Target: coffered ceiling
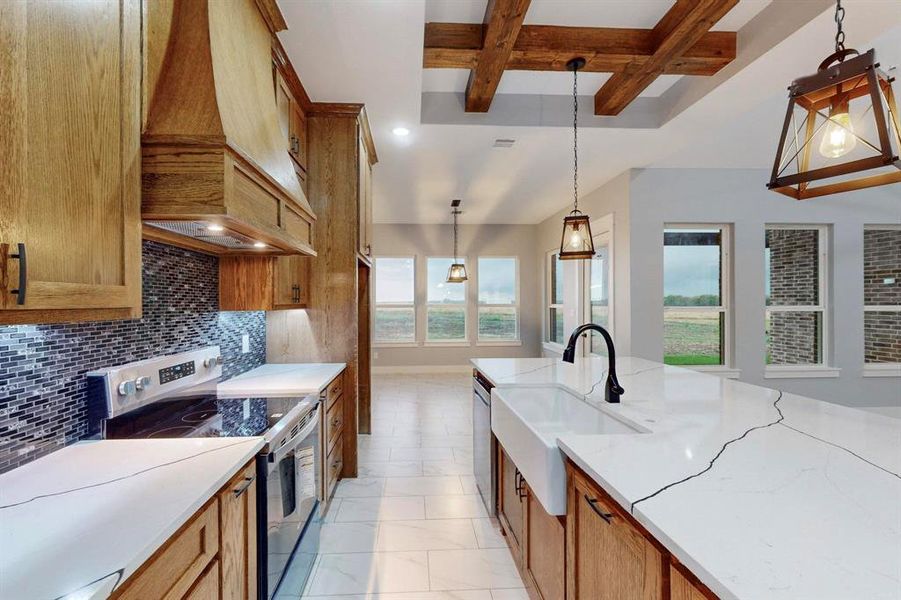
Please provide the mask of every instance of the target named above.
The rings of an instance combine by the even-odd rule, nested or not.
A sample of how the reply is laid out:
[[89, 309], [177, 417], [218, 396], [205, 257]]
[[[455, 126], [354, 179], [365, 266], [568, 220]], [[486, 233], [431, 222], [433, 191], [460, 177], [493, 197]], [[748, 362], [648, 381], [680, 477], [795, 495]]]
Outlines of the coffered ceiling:
[[[279, 0], [290, 30], [279, 35], [313, 100], [366, 103], [380, 159], [374, 170], [374, 209], [376, 222], [449, 223], [448, 202], [453, 197], [463, 198], [465, 212], [460, 223], [537, 223], [565, 206], [571, 197], [571, 74], [566, 72], [504, 71], [487, 113], [467, 113], [464, 106], [469, 69], [423, 69], [423, 44], [427, 22], [481, 23], [486, 11], [486, 0]], [[607, 73], [579, 74], [580, 124], [580, 188], [589, 192], [626, 169], [656, 166], [701, 167], [768, 167], [780, 127], [787, 85], [795, 77], [812, 72], [831, 48], [834, 29], [831, 0], [741, 0], [712, 27], [713, 31], [737, 31], [736, 59], [710, 78], [673, 74], [659, 76], [617, 116], [594, 116], [595, 95], [611, 75]], [[651, 29], [674, 4], [671, 0], [532, 0], [522, 24]], [[901, 61], [901, 4], [890, 0], [845, 0], [848, 45], [866, 49], [875, 44], [884, 68]], [[494, 148], [495, 139], [515, 139], [511, 148]], [[401, 138], [391, 132], [397, 127], [408, 127], [410, 134]]]

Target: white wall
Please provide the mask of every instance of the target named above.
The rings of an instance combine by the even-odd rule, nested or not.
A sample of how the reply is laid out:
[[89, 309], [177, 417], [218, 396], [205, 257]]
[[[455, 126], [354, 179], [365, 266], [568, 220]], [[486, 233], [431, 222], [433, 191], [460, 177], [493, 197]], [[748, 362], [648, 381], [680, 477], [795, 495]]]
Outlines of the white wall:
[[[424, 310], [427, 286], [424, 267], [426, 257], [450, 257], [453, 252], [452, 225], [375, 224], [373, 234], [373, 256], [415, 256], [417, 260], [417, 273], [415, 294], [417, 303], [417, 335], [420, 343], [413, 347], [374, 347], [373, 366], [378, 368], [399, 367], [419, 368], [433, 366], [467, 366], [470, 358], [483, 357], [536, 357], [540, 355], [541, 273], [535, 250], [536, 225], [459, 225], [459, 252], [461, 257], [465, 257], [470, 280], [467, 285], [468, 305], [467, 322], [469, 341], [465, 346], [431, 345], [424, 343], [425, 314]], [[520, 345], [480, 345], [476, 342], [477, 260], [479, 256], [515, 256], [519, 259]]]
[[[901, 186], [894, 185], [798, 202], [765, 189], [769, 171], [739, 169], [649, 169], [632, 171], [630, 186], [631, 313], [631, 354], [658, 361], [663, 357], [663, 260], [662, 237], [664, 223], [733, 223], [734, 339], [734, 366], [741, 370], [741, 380], [843, 404], [861, 406], [901, 406], [901, 379], [863, 377], [863, 225], [901, 223]], [[830, 265], [831, 356], [826, 361], [842, 370], [839, 378], [764, 379], [765, 336], [764, 331], [765, 306], [764, 241], [766, 223], [828, 224], [831, 228]]]

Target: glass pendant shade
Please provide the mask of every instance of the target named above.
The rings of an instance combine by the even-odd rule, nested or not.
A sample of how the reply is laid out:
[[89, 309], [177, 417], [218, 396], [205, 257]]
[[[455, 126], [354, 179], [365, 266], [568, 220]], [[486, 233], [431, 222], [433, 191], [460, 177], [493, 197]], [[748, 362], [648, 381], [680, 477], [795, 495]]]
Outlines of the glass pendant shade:
[[798, 200], [901, 182], [901, 142], [898, 110], [892, 86], [893, 79], [880, 69], [873, 49], [861, 55], [855, 50], [841, 48], [824, 60], [814, 74], [796, 79], [789, 88], [789, 102], [768, 188]]
[[461, 263], [454, 263], [449, 267], [446, 282], [449, 283], [462, 283], [468, 280], [465, 265]]
[[558, 255], [561, 260], [574, 259], [591, 259], [595, 254], [590, 226], [589, 217], [577, 210], [573, 210], [564, 220], [560, 250]]

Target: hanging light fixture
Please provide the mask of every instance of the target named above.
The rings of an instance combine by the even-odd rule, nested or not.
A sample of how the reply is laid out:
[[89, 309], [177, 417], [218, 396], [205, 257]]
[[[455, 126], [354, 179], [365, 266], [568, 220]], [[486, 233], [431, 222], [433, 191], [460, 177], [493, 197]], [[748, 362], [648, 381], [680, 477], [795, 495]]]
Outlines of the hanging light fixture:
[[465, 264], [458, 261], [458, 234], [457, 219], [458, 215], [463, 213], [459, 209], [462, 200], [456, 199], [451, 202], [453, 219], [454, 255], [453, 262], [448, 270], [446, 281], [448, 283], [462, 283], [468, 280]]
[[[899, 117], [892, 86], [894, 80], [881, 70], [873, 49], [863, 54], [844, 47], [845, 34], [842, 27], [845, 10], [837, 0], [835, 14], [836, 27], [835, 51], [823, 60], [816, 73], [794, 80], [789, 88], [789, 102], [768, 188], [798, 200], [871, 187], [901, 182], [901, 162], [899, 155], [901, 140]], [[812, 182], [821, 182], [815, 187], [811, 187]]]
[[572, 58], [567, 64], [567, 69], [573, 71], [573, 155], [574, 159], [573, 180], [573, 195], [574, 199], [573, 210], [564, 219], [559, 258], [563, 260], [584, 259], [591, 259], [594, 255], [593, 241], [590, 229], [590, 217], [578, 210], [578, 115], [577, 72], [586, 65], [585, 58]]

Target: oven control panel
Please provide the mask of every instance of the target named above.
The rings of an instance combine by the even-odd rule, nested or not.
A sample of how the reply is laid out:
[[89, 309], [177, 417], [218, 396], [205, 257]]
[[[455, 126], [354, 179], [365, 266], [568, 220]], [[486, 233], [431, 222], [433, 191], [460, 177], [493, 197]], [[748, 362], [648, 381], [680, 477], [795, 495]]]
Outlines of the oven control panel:
[[158, 373], [159, 382], [161, 385], [192, 375], [196, 372], [195, 361], [188, 361], [182, 363], [167, 367], [159, 370]]

